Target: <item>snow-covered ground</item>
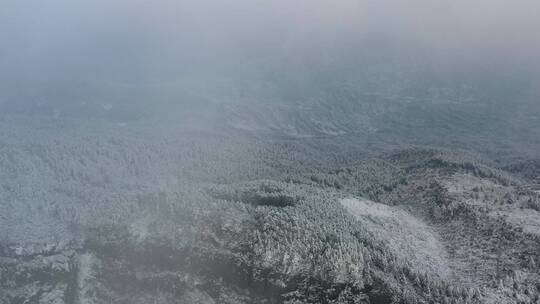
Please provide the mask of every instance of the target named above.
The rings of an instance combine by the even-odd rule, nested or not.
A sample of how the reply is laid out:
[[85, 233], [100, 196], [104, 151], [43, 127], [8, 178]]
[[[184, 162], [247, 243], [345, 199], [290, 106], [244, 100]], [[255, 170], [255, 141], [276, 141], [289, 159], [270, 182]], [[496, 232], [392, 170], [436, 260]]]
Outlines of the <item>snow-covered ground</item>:
[[427, 271], [432, 275], [447, 279], [450, 275], [450, 270], [448, 266], [447, 254], [443, 245], [439, 240], [437, 234], [427, 225], [407, 212], [398, 207], [393, 207], [361, 198], [345, 198], [340, 200], [341, 205], [351, 214], [355, 217], [372, 233], [382, 239], [387, 240], [389, 247], [396, 256], [406, 257], [408, 264], [418, 271]]

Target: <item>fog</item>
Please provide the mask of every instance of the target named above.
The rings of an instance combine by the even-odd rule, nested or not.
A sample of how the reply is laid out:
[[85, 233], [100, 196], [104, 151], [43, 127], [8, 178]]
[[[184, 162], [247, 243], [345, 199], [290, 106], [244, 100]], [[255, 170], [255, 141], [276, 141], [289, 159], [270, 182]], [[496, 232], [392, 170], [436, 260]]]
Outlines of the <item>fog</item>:
[[[103, 103], [114, 103], [115, 99], [145, 95], [148, 104], [162, 99], [179, 100], [178, 94], [187, 90], [197, 95], [211, 95], [214, 101], [227, 101], [244, 95], [252, 99], [280, 99], [286, 102], [306, 99], [305, 92], [325, 86], [369, 71], [398, 81], [422, 78], [449, 80], [458, 77], [464, 82], [505, 82], [518, 80], [521, 90], [537, 92], [540, 50], [539, 20], [540, 4], [533, 0], [505, 1], [501, 0], [447, 1], [412, 0], [373, 1], [369, 0], [311, 1], [251, 1], [243, 0], [217, 1], [150, 1], [134, 0], [96, 1], [38, 0], [16, 1], [4, 0], [0, 18], [0, 77], [2, 84], [0, 103], [14, 108], [29, 108], [31, 104], [70, 103], [98, 99]], [[130, 93], [133, 86], [140, 91]]]
[[540, 303], [540, 0], [0, 0], [0, 303], [74, 304], [78, 303], [233, 304], [376, 303]]

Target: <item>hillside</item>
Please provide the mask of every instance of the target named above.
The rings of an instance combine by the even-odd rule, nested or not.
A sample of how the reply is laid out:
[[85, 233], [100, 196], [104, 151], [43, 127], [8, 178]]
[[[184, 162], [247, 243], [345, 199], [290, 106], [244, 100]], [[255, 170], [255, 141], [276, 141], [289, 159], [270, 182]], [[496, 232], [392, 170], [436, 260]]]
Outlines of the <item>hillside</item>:
[[168, 303], [535, 303], [539, 300], [540, 204], [539, 194], [529, 187], [534, 181], [532, 169], [523, 172], [518, 165], [503, 169], [479, 154], [421, 146], [397, 149], [391, 145], [370, 149], [339, 137], [261, 137], [242, 133], [180, 132], [141, 125], [124, 127], [111, 123], [94, 124], [55, 120], [4, 120], [0, 134], [1, 190], [2, 213], [0, 217], [0, 302], [13, 303]]

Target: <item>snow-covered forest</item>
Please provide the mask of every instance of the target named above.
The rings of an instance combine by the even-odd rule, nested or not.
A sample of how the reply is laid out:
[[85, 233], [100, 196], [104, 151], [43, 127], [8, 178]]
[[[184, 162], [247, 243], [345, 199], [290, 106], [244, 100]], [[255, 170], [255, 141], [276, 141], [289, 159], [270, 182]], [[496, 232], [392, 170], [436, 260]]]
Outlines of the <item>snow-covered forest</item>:
[[10, 1], [0, 13], [0, 304], [91, 304], [112, 303], [247, 304], [358, 303], [362, 304], [479, 303], [540, 304], [540, 42], [537, 34], [540, 6], [533, 1], [394, 1], [344, 0], [331, 3], [323, 0], [267, 1], [140, 1], [114, 0], [78, 1], [54, 0], [45, 2]]

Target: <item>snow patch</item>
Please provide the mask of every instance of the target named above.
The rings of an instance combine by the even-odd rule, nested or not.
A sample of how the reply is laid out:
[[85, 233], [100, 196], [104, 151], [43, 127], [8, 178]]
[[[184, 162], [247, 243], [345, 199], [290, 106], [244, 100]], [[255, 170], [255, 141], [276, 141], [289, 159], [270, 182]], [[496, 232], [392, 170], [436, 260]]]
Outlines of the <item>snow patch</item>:
[[405, 211], [397, 207], [393, 207], [361, 198], [345, 198], [340, 200], [341, 205], [352, 215], [360, 221], [366, 229], [375, 235], [378, 239], [387, 241], [384, 243], [396, 256], [401, 258], [403, 262], [409, 264], [411, 268], [421, 272], [428, 269], [430, 274], [444, 278], [450, 276], [450, 269], [448, 266], [447, 252], [434, 231], [418, 219]]

